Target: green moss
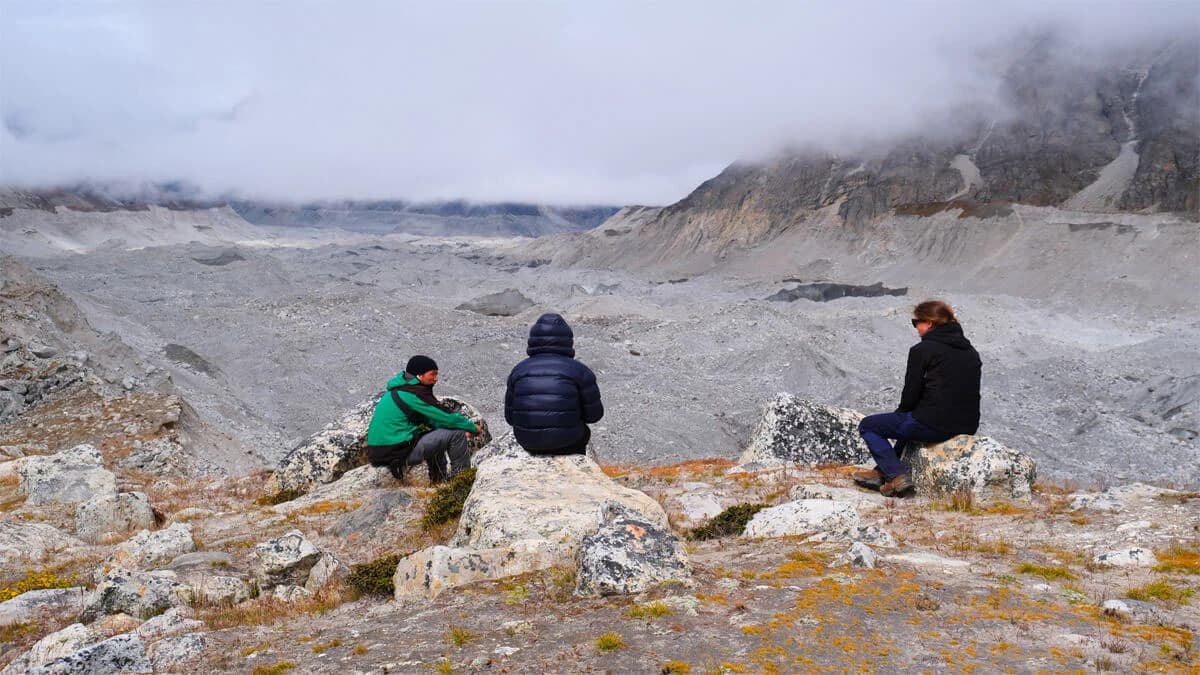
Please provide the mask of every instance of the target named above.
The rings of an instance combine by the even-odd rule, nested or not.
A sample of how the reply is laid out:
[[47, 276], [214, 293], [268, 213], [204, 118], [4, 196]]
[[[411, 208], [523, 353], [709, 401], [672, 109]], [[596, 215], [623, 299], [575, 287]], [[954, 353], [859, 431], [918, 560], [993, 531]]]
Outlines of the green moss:
[[699, 540], [706, 540], [739, 535], [743, 533], [748, 522], [761, 510], [769, 507], [769, 504], [761, 503], [752, 504], [745, 503], [729, 507], [703, 525], [693, 529], [688, 534], [689, 538]]
[[1015, 571], [1021, 574], [1027, 574], [1040, 577], [1047, 581], [1064, 580], [1076, 580], [1077, 578], [1071, 571], [1064, 567], [1048, 566], [1039, 565], [1031, 563], [1022, 563]]
[[362, 595], [390, 596], [394, 594], [393, 578], [400, 558], [397, 554], [364, 563], [351, 566], [351, 572], [346, 579], [347, 585]]
[[422, 529], [429, 530], [439, 525], [456, 519], [461, 516], [464, 504], [471, 491], [476, 477], [476, 468], [469, 468], [456, 475], [437, 489], [427, 505], [421, 523]]
[[271, 506], [280, 504], [294, 500], [305, 494], [303, 490], [296, 488], [286, 489], [271, 495], [265, 495], [256, 500], [256, 504], [262, 506]]

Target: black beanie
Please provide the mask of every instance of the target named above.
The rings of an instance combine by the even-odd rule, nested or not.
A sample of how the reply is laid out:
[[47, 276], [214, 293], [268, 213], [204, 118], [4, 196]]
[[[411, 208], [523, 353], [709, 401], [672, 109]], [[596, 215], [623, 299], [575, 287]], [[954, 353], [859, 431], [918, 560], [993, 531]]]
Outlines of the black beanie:
[[416, 355], [409, 360], [405, 368], [406, 372], [412, 375], [417, 376], [421, 375], [427, 372], [439, 369], [437, 363], [432, 359], [426, 356], [420, 355]]

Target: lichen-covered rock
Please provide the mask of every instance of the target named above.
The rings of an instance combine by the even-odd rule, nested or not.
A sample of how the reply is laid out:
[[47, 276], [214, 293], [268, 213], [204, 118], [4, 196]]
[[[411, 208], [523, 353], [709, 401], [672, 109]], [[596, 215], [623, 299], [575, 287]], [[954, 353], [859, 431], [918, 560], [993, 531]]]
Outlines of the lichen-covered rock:
[[146, 442], [123, 459], [118, 462], [118, 466], [160, 476], [181, 476], [190, 474], [192, 470], [191, 461], [181, 445], [174, 440], [165, 437]]
[[657, 527], [669, 529], [666, 513], [656, 501], [644, 493], [621, 486], [605, 475], [596, 462], [584, 455], [549, 457], [531, 456], [518, 446], [509, 434], [493, 443], [477, 457], [477, 477], [466, 503], [451, 545], [483, 549], [503, 548], [521, 540], [543, 539], [552, 544], [565, 545], [572, 555], [586, 536], [595, 533], [605, 521], [606, 507], [617, 504]]
[[26, 495], [26, 504], [44, 504], [53, 502], [78, 503], [100, 496], [117, 494], [115, 474], [104, 469], [102, 455], [98, 449], [88, 444], [82, 444], [53, 455], [23, 458], [17, 470], [20, 494]]
[[151, 527], [155, 521], [154, 513], [147, 496], [140, 492], [129, 492], [112, 495], [101, 495], [80, 504], [77, 508], [75, 517], [77, 536], [87, 541], [95, 543], [108, 535], [119, 534]]
[[680, 486], [678, 492], [670, 494], [666, 500], [666, 506], [673, 515], [676, 526], [683, 528], [692, 528], [717, 516], [728, 507], [733, 505], [735, 501], [722, 495], [708, 483], [688, 482]]
[[198, 569], [186, 569], [177, 572], [180, 583], [185, 586], [192, 601], [208, 606], [231, 606], [251, 598], [253, 594], [251, 585], [243, 579], [232, 576], [215, 574]]
[[284, 584], [273, 587], [272, 596], [275, 600], [287, 603], [295, 603], [307, 600], [312, 597], [312, 592], [302, 587], [289, 584]]
[[747, 448], [738, 461], [739, 466], [748, 469], [770, 468], [790, 464], [812, 465], [823, 464], [858, 464], [870, 458], [869, 452], [857, 429], [863, 415], [853, 410], [828, 406], [801, 399], [787, 393], [779, 393], [765, 406]]
[[1094, 562], [1101, 565], [1120, 567], [1150, 567], [1158, 564], [1158, 560], [1152, 551], [1139, 547], [1109, 551], [1094, 555]]
[[686, 553], [680, 541], [671, 531], [618, 507], [609, 509], [607, 520], [596, 533], [585, 537], [579, 550], [576, 580], [576, 594], [585, 597], [641, 593], [669, 581], [689, 582], [691, 575]]
[[84, 608], [87, 598], [86, 590], [82, 587], [31, 590], [0, 603], [0, 625], [29, 622], [47, 616], [66, 616], [78, 613]]
[[63, 657], [68, 656], [99, 640], [97, 633], [91, 628], [82, 624], [75, 623], [41, 638], [24, 653], [0, 671], [0, 675], [18, 675], [27, 673], [34, 668]]
[[320, 550], [305, 538], [299, 530], [291, 530], [278, 538], [256, 545], [253, 570], [261, 589], [268, 589], [281, 585], [303, 586], [315, 564], [321, 559], [322, 554]]
[[113, 570], [142, 570], [167, 564], [179, 556], [196, 550], [190, 523], [174, 523], [170, 527], [157, 531], [143, 530], [118, 546], [115, 550], [97, 570], [96, 577], [98, 578]]
[[85, 545], [82, 541], [47, 524], [41, 523], [20, 523], [0, 521], [0, 569], [17, 569], [29, 562], [40, 562], [52, 553], [65, 549]]
[[877, 558], [873, 550], [867, 544], [860, 542], [854, 542], [844, 554], [840, 556], [837, 562], [848, 566], [866, 569], [874, 569], [877, 561]]
[[133, 631], [146, 642], [151, 643], [164, 638], [198, 630], [204, 627], [203, 622], [190, 618], [191, 610], [185, 607], [175, 607], [146, 621]]
[[1170, 496], [1180, 496], [1180, 492], [1173, 490], [1140, 483], [1134, 483], [1111, 487], [1099, 492], [1084, 492], [1071, 494], [1071, 510], [1086, 509], [1101, 511], [1120, 512], [1135, 504]]
[[147, 652], [155, 672], [165, 672], [174, 671], [194, 662], [202, 655], [207, 645], [206, 636], [202, 633], [190, 633], [164, 639], [149, 645]]
[[918, 444], [904, 454], [903, 461], [909, 470], [917, 493], [926, 496], [944, 496], [960, 493], [971, 493], [977, 502], [985, 503], [1000, 501], [1027, 500], [1032, 497], [1032, 486], [1036, 478], [1036, 466], [1034, 460], [1024, 453], [1011, 449], [988, 437], [961, 435], [939, 444]]
[[845, 530], [860, 525], [859, 515], [853, 505], [845, 502], [821, 499], [805, 499], [790, 502], [777, 506], [764, 509], [756, 513], [746, 526], [742, 536], [750, 538], [763, 538], [804, 535]]
[[153, 666], [147, 656], [145, 646], [141, 639], [133, 634], [122, 634], [79, 650], [70, 655], [62, 657], [30, 670], [29, 675], [122, 675], [136, 673], [153, 673]]
[[81, 616], [86, 623], [105, 615], [123, 613], [142, 619], [148, 619], [173, 607], [185, 604], [190, 598], [187, 588], [179, 583], [177, 575], [173, 571], [131, 572], [117, 570], [105, 576], [94, 591], [88, 604]]
[[544, 539], [513, 541], [506, 547], [477, 549], [436, 546], [423, 549], [400, 560], [393, 578], [396, 599], [401, 600], [412, 597], [433, 598], [447, 589], [482, 581], [498, 579], [532, 572], [563, 564], [570, 560], [571, 553], [566, 547], [549, 543]]
[[[366, 433], [376, 404], [383, 394], [379, 394], [363, 402], [298, 445], [287, 454], [267, 482], [265, 488], [266, 494], [275, 494], [285, 491], [306, 491], [315, 485], [333, 482], [350, 470], [365, 463]], [[463, 414], [481, 427], [483, 433], [471, 439], [469, 446], [473, 453], [492, 440], [486, 424], [479, 412], [460, 398], [444, 396], [439, 399], [447, 409]]]
[[314, 592], [336, 578], [344, 578], [350, 574], [350, 569], [335, 556], [331, 553], [323, 552], [310, 571], [304, 585], [305, 589]]

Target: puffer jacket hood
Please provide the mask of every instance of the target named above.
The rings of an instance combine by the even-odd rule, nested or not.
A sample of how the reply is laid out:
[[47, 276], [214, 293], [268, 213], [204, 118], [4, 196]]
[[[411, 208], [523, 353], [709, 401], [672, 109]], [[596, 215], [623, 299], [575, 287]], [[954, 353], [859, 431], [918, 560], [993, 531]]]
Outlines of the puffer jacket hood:
[[948, 323], [935, 327], [926, 333], [922, 339], [937, 342], [958, 350], [966, 350], [974, 348], [964, 334], [961, 325], [957, 323]]
[[573, 333], [570, 327], [560, 314], [549, 313], [541, 316], [530, 329], [527, 350], [527, 355], [532, 356], [543, 354], [556, 354], [571, 357], [576, 356], [573, 347]]

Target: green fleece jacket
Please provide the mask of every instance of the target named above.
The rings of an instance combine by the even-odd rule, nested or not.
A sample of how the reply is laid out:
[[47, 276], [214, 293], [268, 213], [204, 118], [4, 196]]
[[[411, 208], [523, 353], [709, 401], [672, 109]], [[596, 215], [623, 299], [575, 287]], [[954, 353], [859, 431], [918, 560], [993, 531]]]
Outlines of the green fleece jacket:
[[[430, 427], [415, 424], [401, 411], [392, 399], [390, 393], [385, 393], [375, 407], [368, 429], [367, 445], [382, 446], [404, 443], [412, 439], [418, 431], [428, 431]], [[475, 424], [462, 414], [450, 413], [419, 399], [416, 395], [406, 391], [396, 391], [402, 400], [416, 412], [422, 415], [435, 428], [457, 429], [468, 432], [475, 432]], [[388, 389], [405, 385], [419, 384], [417, 378], [406, 373], [400, 373], [388, 382]]]

